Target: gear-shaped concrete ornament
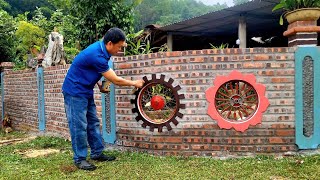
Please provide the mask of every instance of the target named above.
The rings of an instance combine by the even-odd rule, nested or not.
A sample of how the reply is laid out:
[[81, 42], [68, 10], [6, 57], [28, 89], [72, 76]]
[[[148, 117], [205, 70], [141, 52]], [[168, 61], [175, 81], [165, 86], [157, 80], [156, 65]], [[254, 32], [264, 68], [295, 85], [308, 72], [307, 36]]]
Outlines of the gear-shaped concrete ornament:
[[262, 113], [266, 110], [269, 105], [269, 101], [265, 96], [265, 86], [261, 84], [256, 83], [256, 77], [252, 74], [244, 75], [237, 71], [233, 71], [227, 76], [217, 76], [214, 82], [214, 86], [207, 89], [205, 93], [206, 94], [206, 98], [209, 103], [207, 112], [212, 119], [216, 120], [220, 128], [229, 129], [233, 128], [238, 131], [244, 132], [251, 125], [253, 126], [261, 123], [262, 117]]
[[178, 92], [181, 88], [179, 85], [174, 88], [172, 84], [174, 81], [171, 77], [168, 82], [165, 79], [165, 75], [161, 74], [160, 79], [156, 79], [156, 74], [152, 74], [152, 79], [148, 80], [146, 76], [142, 77], [145, 82], [144, 86], [135, 92], [135, 99], [131, 99], [131, 103], [135, 105], [135, 108], [131, 109], [133, 113], [137, 113], [136, 120], [139, 121], [143, 121], [142, 127], [146, 128], [148, 125], [152, 133], [156, 127], [158, 132], [162, 132], [164, 125], [168, 131], [172, 130], [170, 123], [177, 125], [178, 121], [176, 117], [182, 118], [183, 114], [178, 111], [181, 109], [185, 109], [185, 104], [181, 104], [180, 100], [185, 98], [183, 94], [178, 94]]

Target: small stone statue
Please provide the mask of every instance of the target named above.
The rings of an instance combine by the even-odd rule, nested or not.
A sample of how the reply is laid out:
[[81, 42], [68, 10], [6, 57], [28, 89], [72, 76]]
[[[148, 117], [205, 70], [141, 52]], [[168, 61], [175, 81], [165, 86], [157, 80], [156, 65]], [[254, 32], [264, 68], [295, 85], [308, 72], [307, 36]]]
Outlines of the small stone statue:
[[55, 28], [53, 32], [50, 33], [48, 41], [49, 41], [48, 48], [45, 54], [44, 60], [42, 63], [43, 67], [58, 65], [65, 65], [66, 63], [65, 57], [64, 54], [63, 41], [63, 37], [57, 30], [57, 28]]

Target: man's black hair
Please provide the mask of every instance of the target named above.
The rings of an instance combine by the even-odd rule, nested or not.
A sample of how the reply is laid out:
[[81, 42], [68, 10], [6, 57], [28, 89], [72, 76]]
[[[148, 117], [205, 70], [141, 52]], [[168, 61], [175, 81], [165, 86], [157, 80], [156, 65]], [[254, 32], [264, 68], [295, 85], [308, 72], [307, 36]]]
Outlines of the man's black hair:
[[105, 35], [103, 39], [104, 43], [105, 44], [106, 44], [110, 41], [115, 44], [116, 43], [118, 43], [120, 41], [124, 41], [126, 40], [126, 36], [124, 32], [121, 29], [117, 28], [110, 28]]

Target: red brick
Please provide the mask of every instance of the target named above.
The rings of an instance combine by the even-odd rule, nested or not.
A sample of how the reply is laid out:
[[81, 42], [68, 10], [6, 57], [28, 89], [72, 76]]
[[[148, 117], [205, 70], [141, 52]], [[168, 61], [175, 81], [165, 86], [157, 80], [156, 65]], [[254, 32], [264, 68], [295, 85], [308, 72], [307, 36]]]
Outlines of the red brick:
[[275, 130], [275, 135], [280, 136], [291, 136], [291, 137], [295, 135], [295, 130], [291, 129], [293, 130]]
[[263, 63], [256, 63], [258, 62], [253, 63], [245, 62], [244, 64], [243, 62], [243, 67], [246, 68], [257, 68], [258, 69], [266, 67], [265, 66], [265, 64]]
[[269, 137], [269, 142], [272, 144], [280, 144], [284, 142], [282, 138], [278, 137], [271, 137], [270, 139]]
[[166, 137], [168, 138], [164, 138], [163, 142], [172, 143], [182, 143], [182, 138], [180, 137]]
[[207, 145], [191, 145], [191, 149], [194, 150], [201, 150], [199, 151], [205, 150], [209, 150], [209, 147], [211, 146]]
[[119, 64], [118, 68], [121, 69], [128, 69], [132, 67], [132, 65], [127, 63], [123, 63]]
[[269, 55], [265, 55], [259, 54], [261, 55], [255, 55], [253, 56], [253, 60], [258, 60], [256, 61], [265, 60], [271, 60], [272, 58], [273, 57]]
[[294, 82], [294, 78], [282, 78], [279, 77], [275, 78], [271, 78], [271, 82], [274, 83], [283, 83]]

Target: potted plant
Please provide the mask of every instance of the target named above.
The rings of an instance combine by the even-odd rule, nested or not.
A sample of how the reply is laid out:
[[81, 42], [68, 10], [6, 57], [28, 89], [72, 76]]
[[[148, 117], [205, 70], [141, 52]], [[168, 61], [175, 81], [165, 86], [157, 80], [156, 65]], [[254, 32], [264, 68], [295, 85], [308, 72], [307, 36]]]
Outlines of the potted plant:
[[292, 23], [296, 21], [300, 21], [313, 20], [315, 21], [319, 19], [320, 15], [320, 1], [318, 0], [280, 0], [280, 2], [274, 7], [272, 11], [282, 9], [286, 11], [280, 17], [280, 24], [283, 25], [283, 16], [287, 19], [288, 23]]

